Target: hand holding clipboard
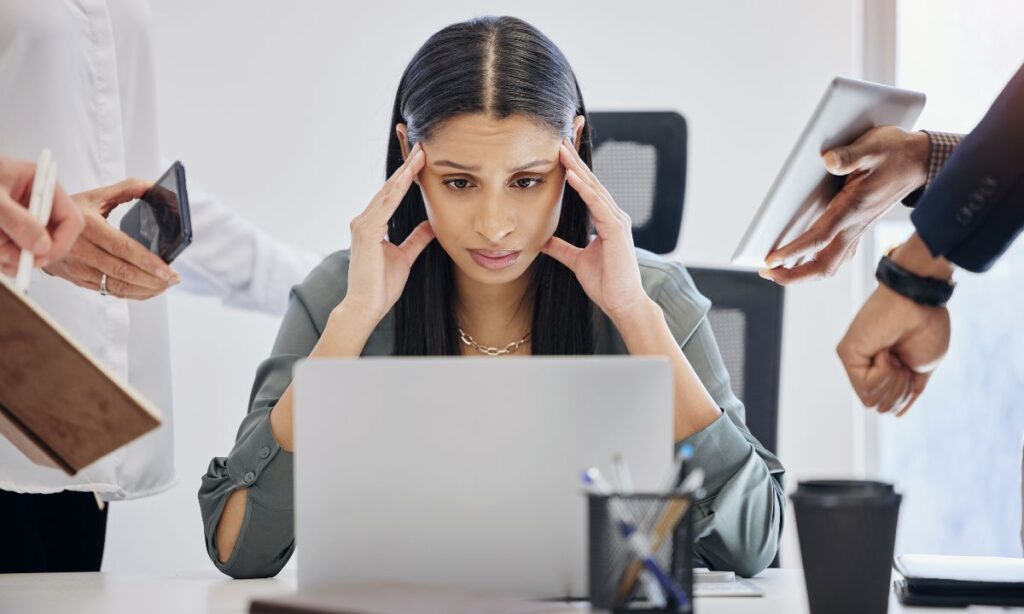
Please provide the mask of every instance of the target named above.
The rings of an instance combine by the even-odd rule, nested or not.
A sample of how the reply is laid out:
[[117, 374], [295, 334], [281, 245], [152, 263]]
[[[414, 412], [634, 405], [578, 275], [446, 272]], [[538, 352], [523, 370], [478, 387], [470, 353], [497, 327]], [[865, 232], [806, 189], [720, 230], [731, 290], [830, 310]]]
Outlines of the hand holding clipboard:
[[[20, 252], [15, 286], [0, 276], [0, 391], [0, 432], [36, 464], [57, 467], [72, 476], [100, 458], [160, 425], [160, 413], [128, 386], [121, 383], [54, 321], [25, 295], [36, 254], [28, 249]], [[36, 170], [28, 211], [37, 223], [45, 225], [50, 218], [50, 209], [57, 191], [56, 168], [48, 151], [44, 151]]]

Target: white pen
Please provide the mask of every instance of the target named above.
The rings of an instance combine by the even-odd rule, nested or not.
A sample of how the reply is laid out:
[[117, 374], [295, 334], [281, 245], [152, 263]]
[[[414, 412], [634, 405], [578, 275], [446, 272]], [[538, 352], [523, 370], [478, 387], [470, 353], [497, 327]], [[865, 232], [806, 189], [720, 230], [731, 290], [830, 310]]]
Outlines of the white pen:
[[[52, 206], [52, 197], [55, 189], [56, 177], [55, 168], [52, 177], [55, 186], [47, 190], [46, 187], [51, 177], [52, 158], [50, 150], [44, 149], [41, 153], [37, 163], [29, 203], [29, 212], [32, 218], [46, 226]], [[34, 262], [34, 253], [29, 249], [22, 249], [15, 279], [15, 287], [22, 293], [27, 292]], [[43, 200], [46, 192], [50, 193], [50, 202], [44, 205]], [[46, 219], [39, 220], [45, 208], [47, 214]]]
[[38, 219], [45, 229], [48, 225], [52, 210], [56, 187], [57, 165], [57, 161], [51, 161], [47, 170], [40, 206]]

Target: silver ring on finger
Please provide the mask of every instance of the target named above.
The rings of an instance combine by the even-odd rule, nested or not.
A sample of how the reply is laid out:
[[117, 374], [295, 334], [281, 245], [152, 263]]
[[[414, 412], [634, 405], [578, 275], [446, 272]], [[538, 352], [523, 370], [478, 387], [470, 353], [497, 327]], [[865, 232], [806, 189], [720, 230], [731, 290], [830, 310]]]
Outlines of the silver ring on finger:
[[110, 293], [107, 287], [107, 283], [108, 277], [105, 273], [101, 275], [99, 287], [99, 294], [102, 296], [108, 296]]

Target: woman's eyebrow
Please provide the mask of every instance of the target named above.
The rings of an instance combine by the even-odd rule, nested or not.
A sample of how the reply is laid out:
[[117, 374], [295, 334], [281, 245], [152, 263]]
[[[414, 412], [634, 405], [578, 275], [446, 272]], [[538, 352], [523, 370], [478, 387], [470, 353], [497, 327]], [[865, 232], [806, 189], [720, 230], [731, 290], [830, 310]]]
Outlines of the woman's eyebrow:
[[432, 161], [431, 164], [434, 166], [445, 166], [453, 168], [458, 170], [469, 171], [476, 171], [480, 170], [481, 166], [470, 166], [464, 165], [448, 160], [440, 160], [436, 161]]
[[[479, 171], [481, 167], [479, 165], [475, 166], [464, 165], [450, 160], [445, 160], [431, 161], [432, 166], [444, 166], [459, 170], [472, 172]], [[509, 170], [510, 173], [515, 173], [544, 165], [554, 164], [555, 162], [551, 160], [538, 159]]]
[[540, 166], [554, 164], [555, 161], [549, 160], [538, 159], [533, 161], [515, 168], [508, 171], [511, 173], [515, 173], [519, 172]]

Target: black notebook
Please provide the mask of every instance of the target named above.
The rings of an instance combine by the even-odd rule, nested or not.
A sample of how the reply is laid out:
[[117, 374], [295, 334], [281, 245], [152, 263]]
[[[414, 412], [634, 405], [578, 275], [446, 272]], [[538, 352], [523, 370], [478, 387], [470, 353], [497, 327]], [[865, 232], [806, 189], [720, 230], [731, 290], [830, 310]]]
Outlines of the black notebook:
[[902, 555], [895, 558], [894, 567], [904, 577], [893, 585], [899, 601], [907, 606], [930, 606], [963, 607], [972, 605], [1011, 606], [1024, 606], [1024, 559], [996, 557], [929, 555]]

